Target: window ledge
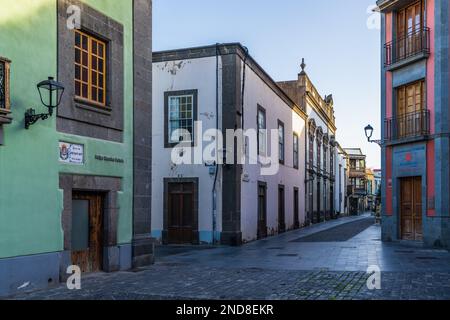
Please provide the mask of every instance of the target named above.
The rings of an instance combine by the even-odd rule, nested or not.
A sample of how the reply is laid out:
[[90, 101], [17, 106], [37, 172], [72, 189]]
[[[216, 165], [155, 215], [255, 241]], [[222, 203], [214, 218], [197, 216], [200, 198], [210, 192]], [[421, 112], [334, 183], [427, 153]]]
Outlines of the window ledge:
[[74, 100], [75, 104], [76, 107], [82, 109], [107, 115], [111, 115], [112, 111], [112, 108], [108, 106], [100, 106], [93, 103], [90, 103], [84, 100], [79, 99], [75, 98]]
[[416, 142], [425, 141], [429, 139], [429, 135], [420, 135], [418, 136], [401, 138], [393, 140], [387, 141], [386, 140], [385, 146], [389, 146], [405, 144]]
[[403, 59], [391, 65], [387, 66], [386, 65], [386, 70], [389, 71], [394, 71], [414, 63], [421, 60], [427, 59], [430, 55], [428, 52], [421, 52], [417, 54], [408, 58]]
[[6, 124], [10, 124], [12, 121], [12, 117], [10, 117], [11, 111], [7, 109], [0, 108], [0, 125]]

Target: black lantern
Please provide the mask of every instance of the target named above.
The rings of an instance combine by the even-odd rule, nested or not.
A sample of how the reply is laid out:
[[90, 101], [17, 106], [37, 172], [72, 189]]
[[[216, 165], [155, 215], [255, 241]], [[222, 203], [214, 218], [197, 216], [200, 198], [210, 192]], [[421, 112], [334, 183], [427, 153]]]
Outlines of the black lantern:
[[33, 108], [27, 110], [25, 114], [25, 128], [29, 129], [30, 126], [34, 124], [39, 120], [45, 120], [53, 115], [53, 110], [59, 106], [61, 102], [65, 87], [59, 82], [55, 81], [53, 77], [49, 77], [48, 79], [41, 82], [37, 85], [38, 93], [39, 91], [40, 99], [42, 104], [47, 107], [49, 113], [40, 114], [36, 114]]
[[372, 126], [371, 125], [367, 125], [369, 126], [365, 127], [365, 133], [368, 140], [370, 143], [370, 140], [373, 134], [373, 130], [374, 130]]
[[373, 131], [374, 131], [373, 127], [369, 124], [369, 125], [365, 127], [365, 134], [368, 140], [368, 142], [373, 143], [375, 143], [381, 146], [383, 145], [383, 141], [381, 140], [373, 140], [371, 139], [373, 135]]

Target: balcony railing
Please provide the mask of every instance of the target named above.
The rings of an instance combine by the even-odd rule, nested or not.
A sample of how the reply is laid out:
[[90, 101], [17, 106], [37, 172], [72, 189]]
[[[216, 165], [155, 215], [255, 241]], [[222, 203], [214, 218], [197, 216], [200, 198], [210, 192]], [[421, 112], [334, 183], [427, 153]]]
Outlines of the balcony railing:
[[430, 54], [430, 28], [421, 28], [409, 33], [405, 36], [388, 43], [385, 46], [386, 57], [385, 58], [385, 66], [388, 67], [393, 65], [404, 60], [408, 59], [420, 54]]
[[385, 140], [388, 141], [425, 136], [430, 134], [430, 114], [429, 110], [423, 110], [415, 112], [409, 113], [395, 118], [385, 119]]

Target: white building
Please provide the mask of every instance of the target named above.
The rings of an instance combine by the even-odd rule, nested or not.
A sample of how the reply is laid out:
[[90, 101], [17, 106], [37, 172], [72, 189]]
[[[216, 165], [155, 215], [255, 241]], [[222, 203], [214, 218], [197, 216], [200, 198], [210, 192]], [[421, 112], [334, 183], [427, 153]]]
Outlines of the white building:
[[300, 107], [304, 109], [308, 116], [307, 158], [307, 199], [306, 203], [308, 223], [317, 223], [336, 217], [336, 198], [339, 196], [336, 187], [335, 175], [336, 171], [335, 163], [336, 147], [336, 130], [332, 95], [328, 95], [323, 98], [313, 84], [305, 71], [306, 66], [303, 59], [302, 68], [297, 80], [281, 82], [277, 83]]
[[335, 166], [336, 170], [336, 178], [335, 176], [336, 186], [335, 203], [336, 213], [340, 215], [348, 215], [348, 194], [349, 172], [349, 159], [347, 154], [340, 144], [336, 142], [336, 146], [335, 150], [336, 154], [336, 162]]
[[[153, 62], [152, 181], [152, 235], [164, 243], [218, 243], [236, 245], [303, 226], [307, 222], [305, 205], [306, 125], [307, 116], [304, 109], [293, 101], [258, 64], [239, 43], [202, 47], [153, 53]], [[254, 136], [237, 137], [236, 141], [241, 142], [245, 151], [245, 164], [220, 165], [224, 154], [231, 162], [233, 150], [222, 146], [213, 161], [201, 161], [196, 164], [175, 164], [171, 152], [186, 159], [191, 152], [201, 159], [202, 150], [221, 141], [207, 129], [217, 129], [224, 133], [226, 129], [253, 129]], [[279, 165], [279, 169], [272, 175], [263, 175], [261, 162], [276, 154], [280, 151], [278, 158], [272, 159], [272, 166]], [[175, 148], [181, 137], [175, 134], [181, 127], [192, 133], [193, 139], [183, 137], [184, 149]], [[201, 121], [204, 141], [194, 127], [195, 121]], [[231, 140], [224, 135], [225, 145]], [[273, 135], [265, 130], [277, 130]]]

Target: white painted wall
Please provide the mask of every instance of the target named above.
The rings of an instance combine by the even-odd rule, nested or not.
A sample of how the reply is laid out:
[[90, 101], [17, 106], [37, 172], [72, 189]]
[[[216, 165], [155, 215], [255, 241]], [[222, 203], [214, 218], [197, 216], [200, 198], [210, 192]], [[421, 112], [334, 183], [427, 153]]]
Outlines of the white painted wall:
[[[261, 105], [266, 111], [267, 130], [278, 129], [278, 120], [283, 121], [285, 128], [285, 165], [281, 165], [278, 174], [271, 176], [261, 176], [260, 165], [244, 165], [243, 170], [249, 177], [249, 182], [242, 182], [241, 197], [242, 197], [241, 208], [242, 215], [241, 226], [244, 241], [251, 241], [257, 238], [258, 181], [267, 182], [267, 212], [268, 234], [276, 234], [278, 230], [278, 184], [285, 185], [285, 214], [286, 230], [293, 229], [294, 225], [294, 186], [299, 188], [299, 204], [300, 226], [305, 223], [305, 146], [306, 122], [283, 101], [271, 88], [267, 86], [253, 70], [247, 68], [245, 99], [245, 129], [257, 128], [257, 105]], [[293, 131], [299, 135], [299, 170], [293, 168]], [[270, 141], [268, 137], [268, 151], [271, 155]]]
[[[191, 90], [198, 89], [198, 120], [203, 120], [203, 130], [215, 128], [216, 70], [216, 57], [170, 62], [154, 63], [153, 82], [153, 115], [152, 128], [153, 132], [152, 165], [152, 235], [160, 241], [163, 228], [164, 191], [163, 179], [181, 177], [187, 178], [199, 177], [199, 223], [200, 241], [205, 242], [212, 242], [212, 192], [214, 177], [204, 165], [189, 165], [173, 166], [170, 161], [172, 149], [164, 149], [164, 93], [168, 91]], [[299, 202], [300, 226], [305, 223], [305, 150], [306, 122], [296, 113], [270, 88], [251, 69], [247, 68], [245, 99], [245, 129], [257, 128], [257, 105], [259, 104], [266, 109], [267, 129], [277, 129], [279, 119], [285, 124], [285, 165], [281, 165], [278, 174], [271, 176], [262, 176], [259, 165], [243, 165], [243, 174], [248, 174], [249, 182], [242, 181], [241, 202], [241, 227], [244, 241], [251, 241], [257, 238], [258, 181], [267, 182], [267, 208], [269, 236], [278, 232], [278, 184], [285, 185], [285, 217], [287, 230], [294, 228], [294, 187], [299, 188]], [[222, 230], [221, 168], [217, 184], [217, 233]], [[299, 170], [293, 168], [293, 131], [299, 135]], [[221, 125], [221, 95], [220, 91], [219, 125]], [[219, 78], [222, 79], [221, 64]], [[270, 141], [267, 148], [270, 154]], [[223, 88], [220, 82], [219, 89]]]
[[[213, 213], [212, 202], [212, 193], [214, 176], [209, 174], [209, 169], [204, 165], [188, 165], [172, 166], [171, 161], [171, 149], [164, 148], [164, 93], [168, 91], [190, 90], [194, 89], [198, 90], [198, 120], [203, 122], [203, 130], [214, 129], [216, 124], [216, 57], [196, 59], [181, 61], [153, 63], [153, 113], [152, 128], [153, 136], [152, 159], [152, 235], [160, 241], [163, 228], [164, 190], [163, 179], [180, 177], [189, 178], [199, 178], [199, 229], [201, 242], [212, 242], [212, 217]], [[217, 185], [217, 231], [222, 231], [221, 204], [221, 177], [219, 173]], [[221, 114], [221, 97], [219, 89], [219, 114]], [[219, 88], [222, 86], [220, 81], [222, 77], [220, 72], [219, 81]], [[223, 120], [219, 116], [219, 126]]]
[[[308, 101], [306, 104], [306, 112], [308, 116], [308, 121], [312, 119], [315, 121], [317, 128], [321, 127], [325, 136], [326, 133], [330, 137], [337, 133], [329, 128], [321, 116]], [[330, 206], [330, 181], [327, 181], [327, 189], [325, 192], [323, 189], [323, 181], [321, 178], [322, 184], [321, 191], [322, 203], [321, 208], [323, 212], [324, 209], [328, 210]], [[314, 197], [313, 206], [313, 211], [317, 211], [317, 180], [314, 180], [313, 185], [313, 193]], [[313, 153], [314, 151], [314, 164], [317, 168], [317, 141], [314, 137]], [[334, 150], [329, 146], [327, 154], [327, 172], [329, 172], [330, 160], [330, 153]], [[321, 160], [320, 166], [323, 171], [323, 143], [320, 152], [321, 152], [320, 156]], [[334, 201], [336, 201], [336, 196], [339, 194], [336, 192], [337, 186], [335, 183], [334, 192]], [[307, 145], [307, 157], [309, 154], [309, 142]], [[335, 172], [337, 170], [335, 166]]]
[[[335, 198], [335, 206], [338, 213], [345, 214], [345, 205], [347, 188], [346, 185], [347, 178], [346, 177], [346, 158], [336, 150], [335, 152], [336, 156], [335, 160], [336, 174], [335, 179], [336, 183]], [[339, 182], [340, 184], [340, 191], [339, 188]], [[340, 197], [340, 193], [343, 195]], [[339, 210], [339, 205], [340, 207], [340, 213]]]

